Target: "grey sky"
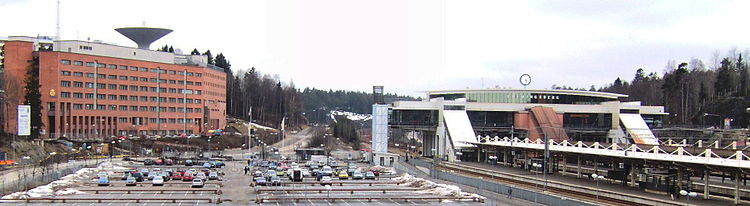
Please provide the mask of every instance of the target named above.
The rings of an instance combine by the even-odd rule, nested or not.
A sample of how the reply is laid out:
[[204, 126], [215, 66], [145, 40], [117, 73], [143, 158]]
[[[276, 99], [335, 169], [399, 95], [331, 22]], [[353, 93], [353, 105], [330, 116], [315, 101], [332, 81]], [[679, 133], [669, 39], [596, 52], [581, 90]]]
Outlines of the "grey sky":
[[[668, 60], [687, 61], [695, 56], [708, 63], [716, 51], [724, 52], [732, 48], [746, 49], [750, 43], [750, 27], [744, 25], [748, 18], [749, 1], [522, 1], [394, 0], [366, 1], [343, 0], [289, 1], [285, 0], [249, 1], [140, 1], [62, 0], [62, 33], [64, 39], [97, 39], [122, 45], [135, 46], [132, 42], [116, 33], [113, 27], [140, 26], [144, 20], [147, 26], [171, 28], [176, 31], [151, 45], [153, 49], [164, 44], [174, 45], [187, 53], [195, 47], [202, 51], [223, 52], [230, 60], [235, 71], [253, 66], [265, 73], [279, 74], [283, 81], [293, 80], [298, 87], [311, 87], [370, 91], [371, 85], [380, 84], [386, 86], [386, 91], [417, 95], [416, 90], [480, 88], [484, 79], [484, 87], [520, 87], [518, 76], [528, 72], [533, 78], [531, 88], [548, 88], [554, 84], [587, 88], [591, 85], [602, 86], [619, 77], [630, 80], [636, 69], [642, 67], [648, 71], [662, 73]], [[23, 35], [55, 35], [55, 0], [0, 0], [0, 18], [5, 20], [0, 28], [0, 36]]]

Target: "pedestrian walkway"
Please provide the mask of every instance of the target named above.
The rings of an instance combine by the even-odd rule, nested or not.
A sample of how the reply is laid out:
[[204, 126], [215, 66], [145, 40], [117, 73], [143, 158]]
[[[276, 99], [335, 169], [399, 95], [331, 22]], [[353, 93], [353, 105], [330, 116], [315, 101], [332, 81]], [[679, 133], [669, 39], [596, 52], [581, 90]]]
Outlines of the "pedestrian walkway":
[[223, 170], [225, 172], [223, 181], [224, 185], [222, 188], [222, 193], [219, 197], [223, 200], [228, 200], [226, 203], [233, 205], [247, 205], [255, 201], [255, 194], [252, 192], [253, 190], [250, 185], [251, 176], [244, 174], [244, 167], [247, 163], [243, 161], [232, 161], [225, 164], [227, 164]]

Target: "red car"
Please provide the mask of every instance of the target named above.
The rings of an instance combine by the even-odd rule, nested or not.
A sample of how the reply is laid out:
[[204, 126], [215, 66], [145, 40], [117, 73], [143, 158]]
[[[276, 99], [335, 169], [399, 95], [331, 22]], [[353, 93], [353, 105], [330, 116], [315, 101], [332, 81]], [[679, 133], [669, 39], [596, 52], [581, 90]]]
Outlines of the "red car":
[[380, 174], [379, 171], [375, 170], [368, 170], [374, 173], [373, 174], [376, 176], [380, 176], [378, 175]]
[[174, 163], [175, 162], [171, 159], [167, 159], [164, 161], [165, 165], [173, 165]]
[[174, 172], [172, 176], [171, 175], [171, 179], [176, 180], [181, 180], [183, 177], [181, 172]]
[[183, 175], [182, 176], [182, 180], [185, 181], [191, 181], [195, 178], [190, 174], [185, 174]]
[[164, 161], [160, 159], [156, 159], [158, 160], [155, 160], [155, 165], [163, 165], [164, 163]]

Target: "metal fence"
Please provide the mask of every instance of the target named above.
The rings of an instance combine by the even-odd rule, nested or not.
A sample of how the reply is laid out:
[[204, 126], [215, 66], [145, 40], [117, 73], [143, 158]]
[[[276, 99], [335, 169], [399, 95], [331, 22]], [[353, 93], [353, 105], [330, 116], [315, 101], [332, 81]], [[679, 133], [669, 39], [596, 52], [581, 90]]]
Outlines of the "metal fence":
[[[508, 197], [508, 193], [510, 192], [512, 198], [517, 198], [541, 204], [548, 205], [575, 206], [590, 206], [591, 204], [556, 196], [540, 193], [533, 191], [498, 183], [480, 179], [458, 175], [453, 173], [431, 170], [430, 170], [437, 179], [458, 183], [470, 186], [480, 191], [482, 190], [491, 191]], [[410, 159], [408, 163], [415, 166], [430, 168], [432, 167], [432, 162], [421, 160], [423, 159]]]
[[20, 168], [17, 176], [13, 178], [0, 178], [0, 193], [2, 196], [16, 192], [25, 191], [49, 183], [67, 175], [74, 173], [78, 170], [86, 166], [87, 165], [80, 163], [71, 163], [65, 167], [59, 166], [61, 165], [45, 167], [36, 167]]

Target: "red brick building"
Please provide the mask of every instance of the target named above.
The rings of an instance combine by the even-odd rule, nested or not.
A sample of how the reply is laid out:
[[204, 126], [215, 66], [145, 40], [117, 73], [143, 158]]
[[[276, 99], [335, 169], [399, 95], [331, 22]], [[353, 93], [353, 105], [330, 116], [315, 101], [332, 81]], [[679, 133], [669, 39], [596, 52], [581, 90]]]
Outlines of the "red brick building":
[[4, 84], [6, 102], [4, 106], [3, 129], [7, 132], [16, 133], [16, 105], [23, 102], [23, 81], [28, 68], [38, 66], [40, 73], [43, 125], [41, 136], [45, 138], [95, 139], [119, 136], [129, 136], [199, 134], [216, 129], [222, 129], [226, 123], [225, 98], [226, 76], [222, 68], [206, 64], [208, 57], [199, 55], [185, 55], [141, 49], [87, 41], [54, 41], [47, 39], [24, 37], [10, 37], [6, 40], [0, 40], [0, 46], [3, 62], [0, 66], [6, 77]]

